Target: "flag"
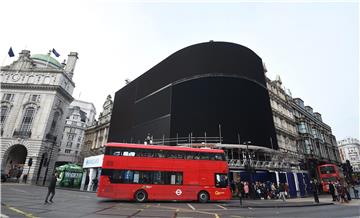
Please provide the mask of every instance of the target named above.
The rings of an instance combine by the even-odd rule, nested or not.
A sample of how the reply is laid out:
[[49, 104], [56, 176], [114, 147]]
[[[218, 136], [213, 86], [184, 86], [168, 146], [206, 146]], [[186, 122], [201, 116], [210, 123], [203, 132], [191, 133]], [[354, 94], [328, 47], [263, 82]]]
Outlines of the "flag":
[[58, 57], [61, 55], [53, 48], [52, 51], [55, 56]]
[[11, 46], [8, 52], [9, 57], [14, 57], [15, 56], [13, 51], [12, 48]]

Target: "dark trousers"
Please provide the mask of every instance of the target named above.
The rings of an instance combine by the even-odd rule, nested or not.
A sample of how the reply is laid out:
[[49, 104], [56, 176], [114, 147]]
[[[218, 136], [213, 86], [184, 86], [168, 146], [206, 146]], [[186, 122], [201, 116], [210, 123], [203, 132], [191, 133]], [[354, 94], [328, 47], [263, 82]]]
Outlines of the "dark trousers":
[[334, 192], [331, 193], [333, 200], [334, 201], [338, 200], [337, 199], [337, 198]]
[[318, 193], [317, 192], [313, 192], [315, 202], [318, 203], [319, 203]]
[[48, 200], [48, 198], [51, 193], [51, 195], [50, 200], [51, 202], [55, 194], [55, 188], [53, 189], [49, 188], [48, 191], [45, 201], [46, 203]]

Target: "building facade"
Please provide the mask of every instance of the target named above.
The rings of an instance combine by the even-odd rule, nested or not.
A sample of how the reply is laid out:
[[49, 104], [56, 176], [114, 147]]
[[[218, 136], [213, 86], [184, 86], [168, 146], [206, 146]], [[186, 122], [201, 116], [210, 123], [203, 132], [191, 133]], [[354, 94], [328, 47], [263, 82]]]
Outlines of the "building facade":
[[349, 160], [354, 172], [360, 173], [360, 142], [358, 139], [348, 137], [350, 138], [348, 138], [338, 141], [338, 147], [340, 155], [341, 161], [343, 163], [345, 163], [347, 159], [348, 160]]
[[107, 143], [111, 116], [112, 112], [113, 102], [110, 95], [108, 95], [103, 105], [103, 111], [99, 115], [98, 120], [94, 120], [94, 122], [90, 126], [86, 128], [85, 132], [83, 145], [81, 153], [81, 162], [86, 157], [103, 154], [104, 153], [103, 149], [105, 144]]
[[340, 164], [340, 157], [338, 152], [336, 139], [332, 132], [331, 127], [324, 123], [320, 113], [314, 112], [312, 106], [305, 106], [303, 100], [299, 98], [295, 98], [290, 101], [292, 107], [294, 111], [294, 116], [296, 121], [297, 129], [299, 136], [297, 139], [297, 143], [298, 153], [304, 155], [304, 159], [303, 164], [304, 169], [309, 170], [309, 172], [312, 177], [316, 177], [316, 166], [320, 164], [331, 163]]
[[94, 122], [90, 126], [86, 128], [80, 158], [80, 162], [83, 163], [83, 167], [85, 170], [82, 181], [81, 186], [81, 190], [85, 189], [89, 191], [96, 189], [93, 185], [93, 181], [96, 177], [98, 182], [99, 180], [102, 160], [102, 156], [104, 153], [104, 147], [108, 140], [108, 136], [113, 105], [111, 95], [108, 95], [103, 105], [103, 111], [99, 114], [98, 121], [94, 120]]
[[59, 166], [68, 163], [80, 163], [80, 153], [84, 138], [85, 129], [91, 125], [94, 121], [96, 113], [96, 109], [92, 103], [79, 100], [75, 100], [71, 103], [67, 112], [66, 119], [63, 136], [59, 150], [56, 165]]
[[[49, 52], [46, 56], [41, 54], [30, 55], [30, 51], [24, 49], [19, 55], [18, 59], [8, 66], [1, 67], [1, 143], [1, 154], [2, 166], [5, 172], [11, 174], [15, 168], [22, 171], [22, 175], [26, 174], [27, 181], [39, 184], [45, 184], [46, 178], [51, 178], [49, 177], [53, 170], [65, 122], [66, 111], [69, 105], [73, 100], [72, 94], [75, 85], [72, 79], [78, 55], [76, 52], [71, 52], [68, 56], [67, 62], [59, 63], [56, 59], [51, 57]], [[32, 163], [30, 168], [27, 164]]]

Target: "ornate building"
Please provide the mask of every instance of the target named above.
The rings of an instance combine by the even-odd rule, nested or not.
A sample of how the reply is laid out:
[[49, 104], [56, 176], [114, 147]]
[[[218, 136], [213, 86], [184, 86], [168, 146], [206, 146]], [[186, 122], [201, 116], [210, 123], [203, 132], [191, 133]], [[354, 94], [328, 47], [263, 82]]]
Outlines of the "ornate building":
[[[19, 54], [19, 58], [10, 65], [1, 67], [1, 143], [1, 156], [2, 166], [6, 173], [16, 169], [23, 170], [22, 174], [27, 176], [28, 181], [39, 184], [45, 184], [46, 179], [50, 176], [53, 171], [59, 144], [62, 136], [66, 110], [73, 99], [72, 95], [75, 84], [72, 79], [78, 55], [76, 52], [71, 52], [66, 63], [65, 61], [61, 64], [48, 53], [47, 55], [37, 54], [31, 56], [29, 50], [24, 50]], [[30, 167], [28, 166], [31, 161]]]
[[276, 80], [272, 81], [267, 78], [267, 86], [269, 91], [271, 108], [272, 108], [274, 124], [275, 126], [277, 139], [280, 151], [288, 154], [294, 156], [298, 156], [296, 140], [298, 136], [296, 125], [295, 118], [293, 114], [293, 110], [290, 103], [291, 99], [289, 95], [284, 91], [286, 90], [282, 87], [282, 83], [279, 75]]
[[79, 100], [74, 100], [71, 104], [68, 110], [65, 123], [64, 132], [59, 151], [57, 158], [56, 166], [62, 165], [68, 163], [80, 163], [79, 159], [82, 143], [83, 145], [85, 129], [91, 125], [94, 121], [96, 113], [96, 109], [92, 103]]
[[348, 160], [349, 160], [354, 172], [360, 173], [360, 143], [358, 139], [348, 137], [350, 138], [348, 138], [338, 141], [338, 146], [341, 159], [341, 162], [345, 163], [347, 159]]
[[299, 98], [295, 98], [290, 102], [293, 109], [298, 131], [299, 136], [297, 139], [298, 154], [303, 154], [305, 158], [303, 162], [303, 168], [309, 171], [310, 175], [314, 177], [316, 173], [316, 166], [320, 164], [331, 163], [340, 164], [340, 158], [335, 137], [332, 133], [331, 127], [322, 121], [321, 113], [314, 112], [312, 107], [304, 105], [304, 101]]
[[103, 111], [99, 115], [98, 121], [95, 120], [85, 131], [84, 140], [81, 153], [81, 162], [85, 158], [91, 156], [102, 154], [104, 153], [103, 149], [105, 144], [107, 143], [109, 129], [110, 125], [110, 121], [112, 112], [113, 102], [110, 95], [108, 95], [104, 104], [103, 105]]

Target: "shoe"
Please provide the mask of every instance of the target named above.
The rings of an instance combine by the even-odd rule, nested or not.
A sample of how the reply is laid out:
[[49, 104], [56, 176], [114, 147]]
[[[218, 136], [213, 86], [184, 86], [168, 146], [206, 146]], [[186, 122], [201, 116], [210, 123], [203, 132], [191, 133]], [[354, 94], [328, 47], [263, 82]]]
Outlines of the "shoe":
[[44, 204], [48, 204], [50, 202], [46, 201], [45, 200]]
[[54, 203], [51, 199], [50, 202], [50, 203]]

